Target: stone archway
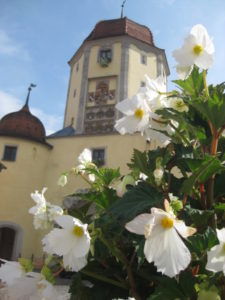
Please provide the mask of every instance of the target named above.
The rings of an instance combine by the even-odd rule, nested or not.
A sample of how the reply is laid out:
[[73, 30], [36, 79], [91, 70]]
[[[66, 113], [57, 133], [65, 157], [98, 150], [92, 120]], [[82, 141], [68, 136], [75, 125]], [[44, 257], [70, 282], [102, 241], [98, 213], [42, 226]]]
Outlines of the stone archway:
[[4, 259], [11, 260], [17, 260], [17, 259], [21, 254], [22, 247], [23, 231], [22, 227], [20, 225], [10, 221], [0, 221], [0, 257]]

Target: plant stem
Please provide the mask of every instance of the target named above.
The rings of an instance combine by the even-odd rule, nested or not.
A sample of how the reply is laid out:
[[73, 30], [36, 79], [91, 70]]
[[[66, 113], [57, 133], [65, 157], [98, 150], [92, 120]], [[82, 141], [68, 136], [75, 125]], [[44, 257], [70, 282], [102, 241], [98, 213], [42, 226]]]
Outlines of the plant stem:
[[[213, 207], [214, 201], [214, 180], [215, 176], [213, 175], [209, 178], [208, 182], [207, 191], [207, 208], [210, 209]], [[214, 156], [216, 155], [217, 151], [218, 143], [218, 139], [216, 130], [213, 130], [212, 135], [212, 141], [210, 154]], [[216, 227], [216, 215], [213, 215], [210, 223], [211, 227], [215, 229]]]
[[170, 122], [169, 121], [169, 125], [175, 130], [177, 134], [181, 139], [182, 140], [188, 145], [192, 145], [191, 144], [187, 138], [179, 132], [175, 126]]
[[208, 98], [209, 96], [209, 94], [208, 87], [206, 79], [207, 71], [205, 70], [203, 70], [203, 81], [205, 89], [206, 95]]
[[85, 270], [81, 270], [81, 274], [82, 273], [93, 278], [100, 280], [104, 282], [106, 282], [118, 287], [128, 290], [128, 286], [125, 285], [115, 280], [109, 278], [105, 276], [102, 276], [98, 274]]

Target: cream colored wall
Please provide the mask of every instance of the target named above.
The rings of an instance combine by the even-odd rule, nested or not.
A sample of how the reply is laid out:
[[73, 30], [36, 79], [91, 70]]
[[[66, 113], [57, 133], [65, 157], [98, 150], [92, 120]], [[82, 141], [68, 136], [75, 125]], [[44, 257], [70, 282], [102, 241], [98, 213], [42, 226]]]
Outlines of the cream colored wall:
[[25, 257], [30, 257], [33, 253], [36, 257], [41, 255], [39, 243], [40, 243], [39, 232], [34, 229], [33, 224], [33, 217], [28, 212], [30, 207], [34, 206], [34, 202], [30, 197], [30, 193], [36, 190], [40, 190], [46, 185], [45, 176], [48, 166], [48, 160], [51, 150], [47, 147], [38, 143], [28, 141], [20, 139], [7, 137], [0, 137], [0, 158], [2, 159], [5, 144], [6, 145], [18, 146], [16, 161], [15, 162], [3, 161], [4, 165], [8, 168], [0, 173], [0, 221], [11, 221], [17, 224], [20, 224], [24, 232], [22, 254]]
[[127, 163], [131, 160], [134, 148], [145, 150], [146, 146], [145, 138], [138, 134], [131, 136], [127, 135], [123, 136], [115, 134], [114, 135], [90, 136], [80, 136], [65, 138], [49, 139], [49, 141], [54, 147], [49, 160], [48, 168], [49, 172], [47, 173], [46, 182], [48, 188], [49, 202], [54, 201], [58, 204], [61, 204], [63, 197], [74, 192], [78, 189], [87, 187], [86, 182], [79, 177], [71, 176], [70, 175], [68, 184], [63, 188], [57, 185], [57, 181], [61, 173], [70, 169], [78, 165], [77, 159], [79, 155], [83, 150], [85, 148], [93, 149], [94, 148], [105, 148], [106, 158], [106, 167], [115, 168], [120, 167], [121, 174], [125, 175], [128, 171]]
[[[77, 115], [79, 104], [80, 96], [81, 86], [83, 71], [84, 55], [82, 55], [79, 60], [76, 61], [71, 68], [70, 81], [69, 88], [68, 86], [68, 91], [67, 106], [65, 116], [65, 127], [71, 125], [71, 119], [74, 118], [74, 124], [76, 124], [77, 120]], [[78, 63], [79, 64], [79, 68], [78, 72], [76, 69]], [[76, 88], [76, 95], [74, 98], [74, 91]]]
[[118, 75], [120, 74], [121, 54], [121, 43], [116, 41], [113, 45], [112, 50], [112, 60], [107, 67], [101, 67], [98, 61], [98, 56], [100, 48], [101, 49], [100, 45], [96, 45], [91, 48], [89, 60], [88, 71], [88, 78], [102, 77], [114, 75]]
[[[145, 81], [144, 75], [147, 74], [150, 78], [155, 79], [157, 76], [157, 58], [155, 54], [150, 52], [145, 52], [138, 49], [135, 45], [131, 44], [130, 48], [129, 49], [129, 58], [128, 79], [128, 97], [130, 97], [137, 93], [137, 92], [140, 87], [140, 85], [141, 81]], [[142, 54], [146, 55], [147, 59], [147, 64], [142, 64], [141, 61], [141, 54]]]

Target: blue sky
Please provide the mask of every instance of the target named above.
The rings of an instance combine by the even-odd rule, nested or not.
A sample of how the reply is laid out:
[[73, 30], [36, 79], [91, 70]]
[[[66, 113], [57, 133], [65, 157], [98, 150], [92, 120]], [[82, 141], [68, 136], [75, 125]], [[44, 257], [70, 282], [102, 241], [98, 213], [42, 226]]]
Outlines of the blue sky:
[[[42, 120], [48, 133], [55, 131], [62, 128], [68, 85], [70, 68], [67, 63], [77, 49], [99, 20], [119, 18], [122, 0], [67, 0], [63, 1], [57, 0], [0, 0], [0, 118], [6, 113], [18, 110], [24, 102], [27, 94], [27, 88], [31, 82], [38, 85], [32, 92], [30, 102], [31, 111]], [[204, 24], [214, 41], [216, 51], [215, 62], [208, 75], [208, 82], [216, 84], [225, 81], [225, 0], [127, 0], [124, 11], [124, 15], [133, 20], [149, 27], [154, 35], [155, 46], [165, 49], [171, 72], [169, 81], [177, 78], [174, 67], [175, 63], [171, 52], [182, 45], [183, 39], [189, 32], [192, 26], [198, 23]], [[168, 87], [173, 88], [172, 83]]]

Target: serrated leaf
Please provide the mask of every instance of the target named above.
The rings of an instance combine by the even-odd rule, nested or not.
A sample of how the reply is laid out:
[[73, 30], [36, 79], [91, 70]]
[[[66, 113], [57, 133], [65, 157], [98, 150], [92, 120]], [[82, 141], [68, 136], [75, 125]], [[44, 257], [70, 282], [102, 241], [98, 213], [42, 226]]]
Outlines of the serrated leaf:
[[212, 124], [214, 128], [219, 129], [224, 126], [225, 122], [225, 99], [220, 99], [219, 101], [215, 95], [214, 98], [208, 98], [207, 101], [194, 101], [190, 102], [190, 105], [196, 109], [200, 114], [204, 116], [206, 120]]
[[202, 93], [204, 87], [203, 78], [203, 72], [199, 72], [199, 68], [195, 66], [193, 69], [193, 70], [188, 78], [184, 80], [174, 80], [173, 82], [179, 86], [184, 92], [185, 93], [191, 96], [197, 96]]
[[163, 207], [163, 198], [162, 194], [145, 182], [140, 182], [138, 185], [130, 189], [121, 199], [111, 206], [108, 212], [115, 217], [120, 218], [122, 223], [124, 224], [134, 218], [138, 214], [142, 212], [149, 212], [151, 208], [155, 206], [158, 207]]
[[191, 243], [191, 245], [190, 247], [192, 252], [194, 252], [199, 256], [200, 256], [206, 251], [211, 249], [214, 245], [218, 244], [219, 241], [218, 240], [216, 232], [210, 227], [208, 227], [206, 231], [202, 234], [195, 234], [195, 235], [188, 238], [188, 239]]
[[33, 264], [31, 260], [23, 258], [19, 258], [18, 260], [20, 264], [25, 272], [25, 273], [30, 272], [33, 270]]
[[146, 299], [149, 300], [169, 300], [180, 299], [184, 300], [187, 299], [181, 290], [178, 284], [175, 279], [173, 279], [162, 277], [164, 278], [159, 278], [160, 282], [155, 291], [151, 296]]
[[200, 210], [189, 207], [191, 206], [186, 206], [184, 210], [188, 215], [195, 226], [202, 226], [207, 225], [208, 220], [211, 218], [214, 213], [214, 211], [210, 210]]
[[55, 282], [54, 276], [51, 270], [45, 265], [42, 267], [41, 273], [45, 278], [46, 280], [52, 284], [56, 283]]
[[[213, 175], [223, 170], [224, 168], [221, 163], [219, 159], [216, 157], [211, 156], [207, 155], [202, 161], [200, 165], [192, 174], [187, 180], [185, 180], [182, 186], [181, 191], [185, 193], [190, 193], [192, 189], [197, 181], [201, 183], [203, 183]], [[189, 159], [188, 162], [190, 163]]]

